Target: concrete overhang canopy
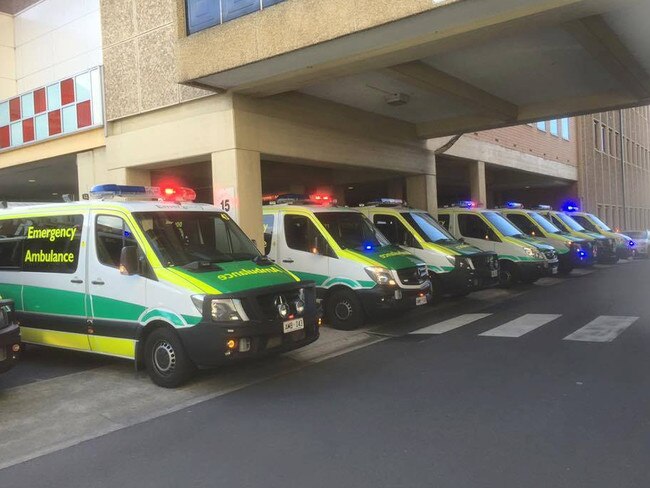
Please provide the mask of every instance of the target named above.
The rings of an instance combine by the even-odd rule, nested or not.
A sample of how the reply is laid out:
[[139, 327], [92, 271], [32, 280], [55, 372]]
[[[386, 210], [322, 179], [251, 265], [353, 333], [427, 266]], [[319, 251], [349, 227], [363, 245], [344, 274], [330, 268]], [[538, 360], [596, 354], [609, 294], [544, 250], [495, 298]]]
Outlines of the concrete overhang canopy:
[[[650, 103], [650, 30], [646, 25], [650, 15], [650, 0], [456, 0], [405, 18], [255, 62], [188, 80], [201, 85], [262, 97], [295, 90], [311, 95], [413, 123], [421, 137], [426, 138], [517, 124], [556, 117], [581, 114]], [[396, 106], [386, 103], [386, 95], [401, 93], [408, 95], [408, 103]]]

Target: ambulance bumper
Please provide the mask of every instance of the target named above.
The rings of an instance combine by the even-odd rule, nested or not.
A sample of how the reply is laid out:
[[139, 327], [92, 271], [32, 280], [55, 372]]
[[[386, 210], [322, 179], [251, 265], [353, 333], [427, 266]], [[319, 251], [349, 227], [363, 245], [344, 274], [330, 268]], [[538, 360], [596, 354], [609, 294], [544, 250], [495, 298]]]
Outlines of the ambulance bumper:
[[276, 321], [272, 323], [256, 321], [241, 322], [236, 325], [211, 322], [206, 321], [184, 329], [176, 329], [189, 356], [196, 366], [200, 368], [210, 368], [233, 362], [263, 357], [271, 354], [282, 353], [303, 347], [317, 340], [319, 335], [316, 313], [302, 317], [305, 328], [285, 333], [283, 321]]
[[420, 305], [424, 305], [430, 302], [432, 298], [430, 281], [428, 281], [418, 288], [412, 289], [399, 288], [392, 286], [382, 286], [378, 285], [371, 289], [357, 291], [358, 295], [367, 314], [373, 315], [382, 310], [403, 310], [415, 308]]
[[20, 345], [20, 336], [18, 324], [14, 324], [0, 330], [0, 374], [7, 371], [18, 361], [18, 354], [13, 351], [13, 345]]
[[[247, 316], [247, 320], [239, 321], [215, 321], [211, 319], [210, 302], [213, 297], [206, 297], [202, 321], [193, 326], [176, 329], [191, 360], [200, 368], [210, 368], [233, 362], [263, 357], [268, 355], [290, 351], [308, 345], [319, 338], [318, 313], [313, 282], [300, 282], [261, 288], [230, 294], [218, 295], [218, 298], [234, 298], [241, 302]], [[286, 302], [290, 302], [297, 298], [300, 289], [304, 290], [305, 310], [301, 315], [292, 310], [293, 318], [281, 319], [274, 303], [279, 297]]]

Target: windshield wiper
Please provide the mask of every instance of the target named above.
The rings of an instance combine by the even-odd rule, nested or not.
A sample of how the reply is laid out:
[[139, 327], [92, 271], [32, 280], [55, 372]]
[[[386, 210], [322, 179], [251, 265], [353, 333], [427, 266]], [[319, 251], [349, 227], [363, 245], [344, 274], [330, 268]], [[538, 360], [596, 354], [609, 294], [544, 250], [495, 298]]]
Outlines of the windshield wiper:
[[192, 271], [205, 271], [212, 270], [219, 271], [223, 269], [216, 265], [216, 261], [196, 260], [181, 266], [184, 270], [185, 269]]
[[252, 258], [252, 260], [256, 265], [263, 266], [269, 266], [274, 264], [267, 256], [257, 255]]

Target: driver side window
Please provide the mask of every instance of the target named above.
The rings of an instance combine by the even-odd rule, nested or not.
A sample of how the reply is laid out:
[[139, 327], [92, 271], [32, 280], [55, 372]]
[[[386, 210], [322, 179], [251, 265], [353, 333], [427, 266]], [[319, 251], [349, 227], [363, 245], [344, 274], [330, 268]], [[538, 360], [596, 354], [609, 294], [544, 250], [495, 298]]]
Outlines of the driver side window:
[[391, 215], [381, 214], [377, 214], [373, 216], [374, 224], [391, 243], [414, 248], [421, 248], [421, 247], [415, 238], [407, 229], [397, 217]]
[[505, 217], [509, 220], [525, 234], [531, 236], [538, 236], [541, 234], [535, 225], [525, 215], [515, 214], [509, 214]]
[[306, 216], [288, 214], [284, 216], [284, 231], [286, 243], [289, 248], [299, 251], [330, 256], [331, 252], [325, 239], [312, 221]]
[[482, 218], [477, 215], [469, 214], [460, 214], [458, 217], [458, 223], [461, 236], [468, 238], [472, 238], [493, 241], [498, 241], [498, 238], [492, 229], [484, 222]]
[[95, 232], [97, 257], [100, 263], [113, 268], [119, 268], [122, 248], [126, 246], [138, 246], [128, 225], [122, 218], [114, 216], [101, 215], [96, 218]]

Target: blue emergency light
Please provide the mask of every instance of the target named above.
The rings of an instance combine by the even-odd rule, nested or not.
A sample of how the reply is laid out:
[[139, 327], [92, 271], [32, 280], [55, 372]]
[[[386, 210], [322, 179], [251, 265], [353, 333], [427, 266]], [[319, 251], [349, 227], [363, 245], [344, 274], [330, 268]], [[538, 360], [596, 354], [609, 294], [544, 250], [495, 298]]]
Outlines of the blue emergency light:
[[580, 210], [580, 209], [579, 205], [572, 201], [568, 201], [563, 204], [562, 209], [566, 212], [576, 212]]
[[523, 209], [524, 207], [525, 206], [521, 203], [515, 202], [506, 202], [506, 207], [512, 209]]

